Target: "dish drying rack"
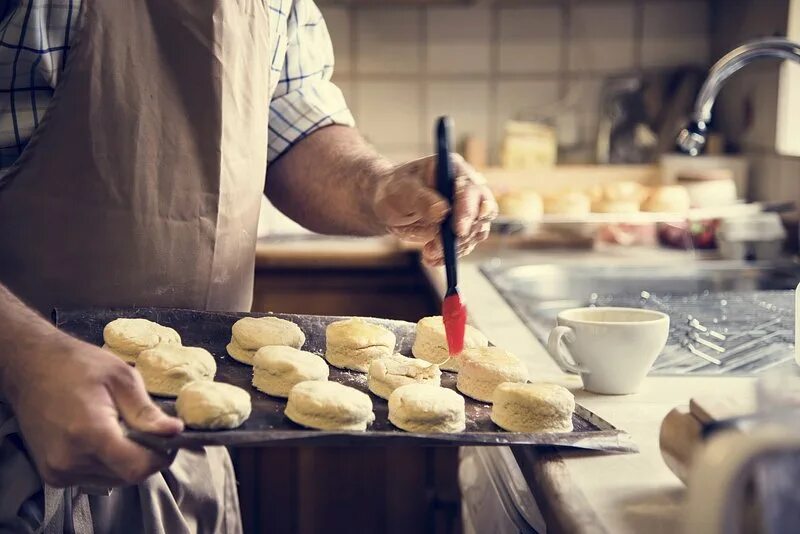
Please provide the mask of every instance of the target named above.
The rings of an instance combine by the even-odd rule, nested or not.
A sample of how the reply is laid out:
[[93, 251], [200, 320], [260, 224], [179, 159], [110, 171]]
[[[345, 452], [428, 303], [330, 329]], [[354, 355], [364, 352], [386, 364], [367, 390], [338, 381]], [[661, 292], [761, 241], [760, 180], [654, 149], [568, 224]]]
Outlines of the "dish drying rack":
[[638, 295], [590, 295], [590, 306], [615, 306], [645, 308], [663, 312], [670, 316], [670, 332], [666, 347], [653, 366], [650, 374], [752, 374], [761, 373], [789, 362], [794, 358], [794, 291], [709, 292], [689, 295], [657, 294], [642, 290]]

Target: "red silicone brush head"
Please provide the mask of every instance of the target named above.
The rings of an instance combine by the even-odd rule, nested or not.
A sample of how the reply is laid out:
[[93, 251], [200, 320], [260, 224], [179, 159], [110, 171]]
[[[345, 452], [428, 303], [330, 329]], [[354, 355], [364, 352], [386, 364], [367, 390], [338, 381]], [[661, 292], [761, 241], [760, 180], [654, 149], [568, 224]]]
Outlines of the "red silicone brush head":
[[448, 346], [449, 354], [453, 357], [463, 352], [465, 328], [467, 315], [466, 308], [461, 301], [459, 294], [456, 293], [445, 297], [443, 302], [442, 313]]

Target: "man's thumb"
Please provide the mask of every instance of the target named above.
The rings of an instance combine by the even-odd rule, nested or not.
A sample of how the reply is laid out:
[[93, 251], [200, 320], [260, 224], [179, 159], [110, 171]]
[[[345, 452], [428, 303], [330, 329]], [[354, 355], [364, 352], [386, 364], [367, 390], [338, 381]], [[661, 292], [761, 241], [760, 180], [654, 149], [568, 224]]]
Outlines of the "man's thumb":
[[129, 376], [122, 379], [123, 384], [114, 384], [111, 394], [124, 421], [129, 427], [138, 431], [162, 435], [173, 435], [183, 431], [183, 424], [181, 420], [167, 415], [153, 402], [147, 393], [141, 378], [135, 371], [131, 370]]

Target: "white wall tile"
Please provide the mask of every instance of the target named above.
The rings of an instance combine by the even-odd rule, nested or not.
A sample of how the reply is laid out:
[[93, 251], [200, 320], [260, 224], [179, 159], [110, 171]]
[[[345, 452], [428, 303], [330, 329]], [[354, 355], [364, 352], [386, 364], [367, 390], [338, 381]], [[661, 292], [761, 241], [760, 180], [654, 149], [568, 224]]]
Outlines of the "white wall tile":
[[634, 67], [635, 46], [634, 39], [634, 4], [630, 2], [594, 5], [580, 4], [573, 9], [570, 24], [570, 40], [569, 65], [571, 71], [609, 72], [624, 71]]
[[379, 148], [391, 145], [419, 145], [424, 141], [420, 139], [421, 125], [420, 85], [415, 82], [378, 82], [366, 81], [359, 84], [359, 115], [358, 120], [362, 133]]
[[361, 73], [379, 74], [408, 73], [418, 72], [420, 68], [420, 50], [422, 33], [420, 26], [420, 13], [419, 9], [395, 8], [377, 8], [375, 9], [364, 9], [356, 11], [356, 23], [357, 53], [356, 70]]
[[709, 21], [709, 6], [706, 2], [689, 1], [655, 2], [644, 3], [642, 46], [642, 66], [647, 67], [666, 67], [686, 65], [706, 65], [710, 62]]
[[351, 49], [351, 32], [350, 15], [348, 9], [340, 7], [330, 6], [324, 6], [320, 8], [323, 14], [331, 39], [334, 51], [335, 59], [335, 71], [342, 74], [349, 72], [352, 68]]
[[428, 12], [427, 34], [428, 38], [428, 71], [440, 73], [489, 73], [490, 57], [491, 16], [489, 9], [482, 7], [475, 8], [431, 8]]
[[469, 134], [481, 137], [485, 140], [489, 129], [489, 117], [488, 113], [489, 95], [489, 81], [465, 82], [430, 82], [427, 89], [427, 102], [426, 107], [428, 114], [425, 125], [429, 127], [432, 133], [435, 119], [444, 114], [451, 116], [454, 122], [456, 138], [459, 140]]
[[509, 73], [531, 73], [554, 72], [560, 69], [561, 59], [563, 24], [563, 8], [555, 6], [544, 6], [540, 7], [501, 9], [499, 13], [499, 71]]

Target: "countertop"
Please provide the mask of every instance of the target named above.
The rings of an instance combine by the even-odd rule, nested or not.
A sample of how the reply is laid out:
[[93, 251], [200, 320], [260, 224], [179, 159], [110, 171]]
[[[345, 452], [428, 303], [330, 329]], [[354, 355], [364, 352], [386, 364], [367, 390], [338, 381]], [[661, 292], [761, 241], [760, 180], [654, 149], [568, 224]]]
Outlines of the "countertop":
[[[623, 396], [605, 396], [583, 392], [579, 377], [562, 372], [539, 342], [479, 270], [479, 264], [495, 256], [496, 251], [484, 249], [460, 264], [459, 285], [468, 307], [470, 322], [482, 331], [495, 343], [515, 353], [527, 363], [533, 380], [559, 383], [572, 390], [578, 402], [631, 435], [641, 450], [639, 454], [609, 455], [591, 453], [514, 451], [550, 529], [557, 532], [604, 533], [674, 533], [680, 531], [681, 503], [685, 495], [685, 487], [663, 462], [658, 444], [661, 421], [671, 409], [713, 388], [722, 395], [738, 396], [752, 394], [753, 378], [709, 377], [647, 377], [638, 394]], [[618, 249], [606, 252], [542, 252], [503, 251], [500, 255], [502, 261], [524, 259], [533, 263], [595, 262], [610, 263], [659, 263], [688, 260], [688, 253], [667, 251], [659, 252]], [[442, 269], [425, 269], [438, 291], [443, 294], [444, 276]]]
[[[680, 530], [681, 502], [685, 495], [685, 487], [663, 462], [658, 445], [659, 426], [669, 410], [712, 388], [722, 395], [740, 396], [752, 394], [753, 378], [713, 377], [647, 377], [639, 393], [626, 396], [604, 396], [587, 393], [580, 388], [580, 378], [562, 372], [539, 342], [479, 270], [480, 263], [499, 257], [501, 262], [523, 259], [532, 263], [592, 262], [615, 263], [657, 263], [687, 261], [687, 253], [641, 251], [618, 249], [602, 252], [535, 252], [498, 248], [490, 245], [482, 248], [460, 264], [460, 287], [469, 309], [470, 321], [495, 343], [515, 353], [526, 362], [534, 379], [559, 383], [571, 389], [579, 403], [630, 434], [641, 450], [638, 454], [613, 455], [590, 453], [518, 450], [514, 452], [551, 531], [590, 533], [673, 533]], [[318, 239], [292, 242], [260, 240], [257, 253], [257, 265], [308, 261], [315, 264], [323, 260], [351, 266], [353, 261], [381, 262], [404, 261], [414, 252], [389, 240]], [[442, 294], [444, 287], [443, 269], [425, 267], [425, 271], [435, 288]]]

